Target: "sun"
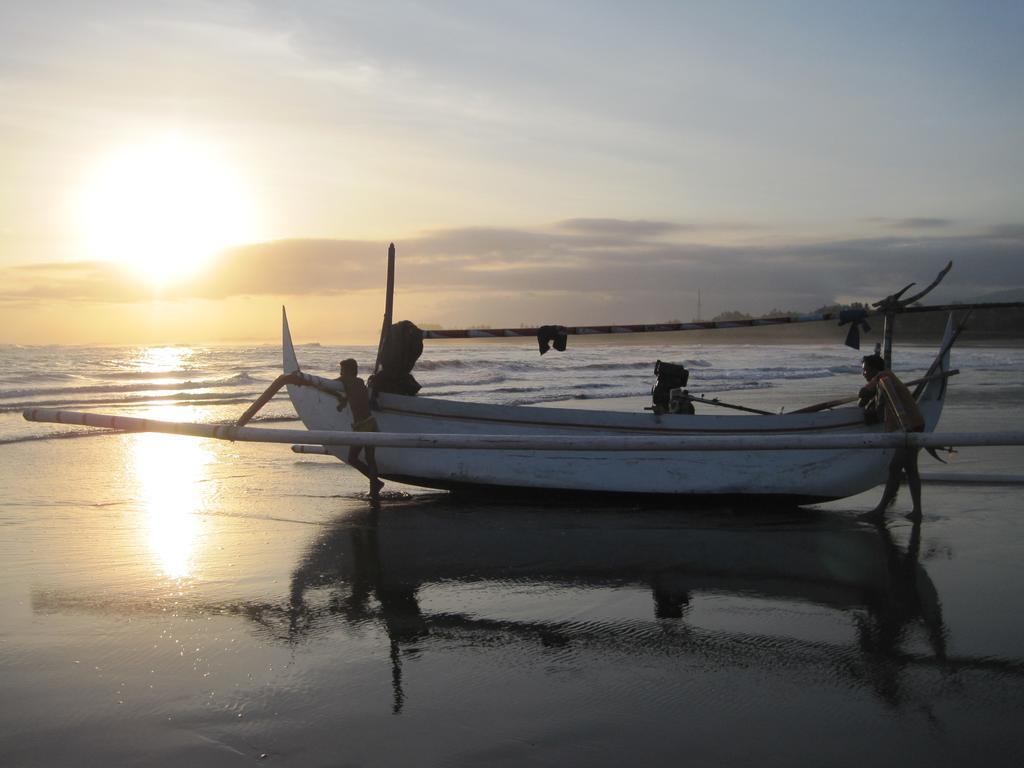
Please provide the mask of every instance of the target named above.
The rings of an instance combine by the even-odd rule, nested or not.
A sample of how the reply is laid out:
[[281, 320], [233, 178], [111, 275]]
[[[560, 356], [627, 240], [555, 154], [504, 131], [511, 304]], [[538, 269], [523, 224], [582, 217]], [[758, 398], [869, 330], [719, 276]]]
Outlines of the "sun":
[[102, 158], [88, 174], [80, 190], [77, 211], [84, 242], [92, 258], [124, 264], [158, 288], [196, 273], [220, 249], [258, 239], [255, 218], [243, 183], [215, 147], [174, 134], [121, 148]]

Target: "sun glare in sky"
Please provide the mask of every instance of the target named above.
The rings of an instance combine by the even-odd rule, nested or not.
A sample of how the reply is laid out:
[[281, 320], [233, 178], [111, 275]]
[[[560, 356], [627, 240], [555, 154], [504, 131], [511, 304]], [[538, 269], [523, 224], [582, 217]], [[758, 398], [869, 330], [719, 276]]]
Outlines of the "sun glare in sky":
[[178, 135], [170, 135], [122, 148], [101, 159], [89, 173], [81, 189], [77, 209], [81, 231], [91, 258], [124, 264], [158, 287], [195, 273], [220, 249], [259, 238], [257, 223], [245, 189], [238, 176], [214, 148]]

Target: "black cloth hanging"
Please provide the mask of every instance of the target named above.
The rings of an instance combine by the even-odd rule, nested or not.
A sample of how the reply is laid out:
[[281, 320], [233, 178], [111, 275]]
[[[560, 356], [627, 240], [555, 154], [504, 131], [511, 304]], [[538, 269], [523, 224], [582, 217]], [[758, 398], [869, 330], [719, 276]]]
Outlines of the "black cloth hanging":
[[866, 320], [869, 314], [868, 310], [860, 308], [852, 308], [839, 311], [839, 326], [849, 323], [850, 327], [845, 341], [845, 345], [854, 349], [860, 350], [860, 331], [867, 333], [872, 329]]
[[556, 351], [565, 351], [567, 346], [567, 331], [565, 327], [554, 325], [546, 325], [539, 328], [537, 334], [539, 349], [541, 355], [545, 354], [553, 346]]

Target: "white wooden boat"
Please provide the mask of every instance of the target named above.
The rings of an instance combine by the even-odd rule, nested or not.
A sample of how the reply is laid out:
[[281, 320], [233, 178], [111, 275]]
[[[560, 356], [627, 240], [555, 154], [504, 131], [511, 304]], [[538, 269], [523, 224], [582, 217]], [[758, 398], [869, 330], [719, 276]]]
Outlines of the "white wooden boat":
[[[623, 450], [568, 450], [378, 447], [375, 456], [382, 478], [427, 488], [483, 491], [501, 495], [511, 492], [557, 493], [562, 492], [669, 496], [762, 497], [787, 503], [809, 503], [852, 496], [884, 482], [893, 449], [867, 450], [846, 449], [685, 451], [677, 450], [634, 450], [624, 442]], [[380, 431], [387, 434], [580, 438], [585, 440], [644, 437], [747, 436], [757, 438], [780, 436], [841, 436], [853, 439], [882, 432], [882, 425], [866, 425], [862, 410], [854, 405], [818, 412], [781, 415], [700, 415], [606, 412], [565, 408], [514, 407], [461, 402], [434, 398], [381, 393], [376, 398], [375, 414]], [[341, 434], [351, 429], [352, 416], [348, 408], [338, 411], [338, 381], [303, 373], [308, 385], [288, 384], [288, 393], [301, 420], [308, 429]], [[949, 367], [950, 325], [938, 358], [938, 376], [930, 379], [919, 394], [918, 403], [926, 421], [925, 432], [935, 431], [944, 405]], [[285, 374], [301, 371], [286, 315], [283, 319], [283, 367]], [[325, 445], [323, 451], [343, 459], [348, 452], [345, 446]]]

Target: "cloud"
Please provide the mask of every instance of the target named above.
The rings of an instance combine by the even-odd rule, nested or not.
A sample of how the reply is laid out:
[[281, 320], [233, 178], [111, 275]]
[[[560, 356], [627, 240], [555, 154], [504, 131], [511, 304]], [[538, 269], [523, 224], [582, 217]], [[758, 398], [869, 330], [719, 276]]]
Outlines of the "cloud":
[[883, 217], [872, 217], [865, 220], [871, 223], [879, 224], [888, 228], [897, 229], [932, 229], [948, 227], [954, 224], [954, 220], [946, 218], [928, 217], [891, 218]]
[[[844, 298], [876, 300], [912, 281], [924, 286], [951, 259], [957, 267], [932, 298], [953, 301], [1024, 285], [1024, 226], [1006, 224], [983, 234], [943, 237], [910, 235], [762, 245], [713, 245], [652, 237], [670, 230], [653, 222], [633, 228], [598, 219], [600, 226], [558, 224], [530, 229], [476, 227], [429, 232], [398, 243], [397, 291], [429, 316], [418, 317], [425, 322], [462, 323], [505, 323], [531, 320], [523, 312], [561, 317], [563, 322], [642, 322], [694, 316], [697, 290], [701, 289], [705, 315], [734, 308], [757, 314], [774, 308], [803, 311]], [[225, 299], [242, 296], [330, 296], [383, 290], [386, 244], [366, 241], [304, 239], [272, 241], [228, 250], [200, 276], [162, 291], [162, 299]], [[78, 301], [136, 302], [153, 292], [118, 266], [97, 261], [72, 264], [45, 264], [7, 269], [0, 277], [0, 300], [59, 299]]]
[[140, 281], [115, 263], [96, 261], [63, 263], [45, 263], [15, 266], [0, 270], [0, 301], [27, 301], [53, 299], [72, 301], [138, 301], [149, 293], [149, 289]]
[[1014, 240], [1024, 240], [1024, 224], [1003, 224], [994, 226], [989, 231], [990, 236], [994, 238]]
[[626, 220], [611, 218], [574, 218], [555, 223], [555, 228], [577, 233], [594, 234], [618, 237], [639, 238], [653, 238], [692, 228], [670, 222], [641, 220]]

